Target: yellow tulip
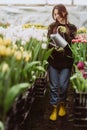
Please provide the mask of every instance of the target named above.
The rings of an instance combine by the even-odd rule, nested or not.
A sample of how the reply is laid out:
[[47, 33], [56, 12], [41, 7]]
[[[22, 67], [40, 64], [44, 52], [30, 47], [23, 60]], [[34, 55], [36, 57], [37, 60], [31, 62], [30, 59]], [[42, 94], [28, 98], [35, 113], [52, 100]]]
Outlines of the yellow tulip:
[[0, 45], [3, 45], [3, 40], [0, 36]]
[[11, 39], [4, 39], [3, 42], [4, 45], [7, 46], [11, 45], [12, 42]]
[[20, 47], [21, 53], [22, 51], [23, 53], [24, 49], [21, 45]]
[[9, 65], [7, 63], [3, 63], [2, 70], [2, 72], [5, 72], [9, 70]]
[[16, 51], [15, 54], [16, 60], [21, 60], [22, 58], [22, 53], [20, 51]]
[[14, 45], [12, 46], [14, 50], [17, 50], [18, 48], [16, 44], [12, 44]]
[[4, 56], [5, 55], [6, 47], [4, 45], [0, 45], [0, 56]]
[[12, 51], [10, 47], [7, 47], [5, 53], [6, 56], [8, 56], [12, 55]]
[[23, 53], [23, 57], [26, 62], [28, 62], [30, 60], [31, 56], [31, 52], [27, 53], [29, 52], [25, 51]]

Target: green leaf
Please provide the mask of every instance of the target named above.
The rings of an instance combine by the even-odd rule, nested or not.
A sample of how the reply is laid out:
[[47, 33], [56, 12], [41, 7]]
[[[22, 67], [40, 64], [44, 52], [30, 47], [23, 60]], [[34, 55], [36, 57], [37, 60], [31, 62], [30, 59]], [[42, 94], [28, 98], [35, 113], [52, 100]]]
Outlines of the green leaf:
[[32, 60], [34, 61], [38, 59], [38, 55], [41, 48], [41, 43], [37, 43], [35, 47], [34, 46], [33, 56]]
[[36, 69], [41, 72], [45, 72], [45, 69], [41, 66], [37, 66]]
[[21, 83], [16, 85], [15, 85], [10, 88], [7, 93], [4, 104], [4, 111], [7, 112], [9, 110], [13, 103], [16, 97], [25, 90], [30, 87], [32, 86], [28, 83]]
[[4, 130], [4, 126], [3, 122], [0, 121], [0, 130]]
[[47, 49], [49, 50], [45, 52], [43, 60], [48, 60], [48, 58], [51, 54], [53, 50], [53, 48], [49, 49]]
[[30, 68], [36, 65], [39, 65], [40, 63], [40, 61], [35, 61], [27, 63], [24, 69], [26, 71], [30, 69], [32, 69]]

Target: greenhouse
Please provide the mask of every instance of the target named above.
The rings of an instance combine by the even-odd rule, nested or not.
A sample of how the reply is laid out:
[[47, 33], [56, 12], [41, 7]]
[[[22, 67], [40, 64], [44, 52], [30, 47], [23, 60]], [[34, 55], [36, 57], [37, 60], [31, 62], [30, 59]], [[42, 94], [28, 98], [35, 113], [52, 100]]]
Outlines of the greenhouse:
[[64, 130], [62, 129], [69, 130], [87, 130], [87, 1], [85, 0], [4, 0], [0, 0], [0, 64], [0, 130]]

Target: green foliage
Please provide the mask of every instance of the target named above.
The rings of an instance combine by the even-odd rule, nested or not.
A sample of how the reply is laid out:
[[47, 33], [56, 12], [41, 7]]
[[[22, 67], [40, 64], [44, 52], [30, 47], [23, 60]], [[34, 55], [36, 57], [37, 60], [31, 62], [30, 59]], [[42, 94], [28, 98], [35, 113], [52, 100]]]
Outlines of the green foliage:
[[0, 130], [4, 130], [4, 126], [3, 122], [0, 121]]
[[75, 43], [73, 44], [72, 45], [73, 54], [75, 61], [76, 64], [78, 61], [84, 61], [82, 62], [87, 61], [87, 44], [85, 43]]
[[[35, 39], [31, 38], [26, 44], [22, 45], [21, 43], [22, 41], [20, 40], [16, 42], [16, 49], [13, 49], [11, 44], [11, 48], [15, 51], [14, 55], [6, 56], [0, 56], [0, 112], [1, 110], [0, 117], [2, 121], [4, 117], [5, 117], [7, 112], [11, 107], [15, 101], [16, 97], [18, 97], [19, 94], [25, 91], [28, 87], [32, 87], [36, 79], [36, 78], [40, 77], [44, 77], [45, 74], [47, 70], [48, 62], [47, 60], [50, 55], [52, 51], [52, 49], [48, 49], [48, 42], [44, 43], [43, 41], [39, 41]], [[26, 53], [31, 52], [31, 56], [29, 60], [27, 61], [25, 61], [24, 57], [21, 58], [17, 60], [15, 56], [15, 53], [18, 52], [20, 53], [17, 53], [17, 56], [19, 56], [18, 54], [25, 52], [25, 57]], [[42, 44], [45, 44], [46, 46], [46, 48], [44, 48], [43, 49]], [[21, 46], [23, 50], [20, 50], [20, 46]], [[5, 52], [4, 53], [5, 55]]]
[[5, 98], [4, 105], [4, 110], [6, 113], [9, 109], [9, 107], [10, 109], [15, 99], [20, 93], [25, 92], [23, 91], [30, 87], [32, 86], [28, 83], [20, 83], [22, 84], [18, 84], [11, 87], [8, 91]]
[[81, 71], [78, 70], [76, 64], [75, 66], [75, 73], [71, 76], [70, 80], [72, 84], [72, 87], [78, 92], [87, 92], [87, 79], [84, 78], [81, 72]]

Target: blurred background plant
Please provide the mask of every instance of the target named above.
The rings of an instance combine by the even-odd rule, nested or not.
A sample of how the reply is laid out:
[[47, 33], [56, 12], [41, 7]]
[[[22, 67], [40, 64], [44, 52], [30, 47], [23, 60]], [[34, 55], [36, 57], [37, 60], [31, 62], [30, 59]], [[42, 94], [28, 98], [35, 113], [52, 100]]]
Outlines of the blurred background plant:
[[77, 32], [76, 38], [72, 40], [73, 45], [72, 43], [72, 45], [73, 55], [75, 60], [73, 61], [76, 63], [79, 61], [83, 61], [83, 62], [87, 61], [87, 28], [83, 27], [81, 28], [79, 28]]
[[78, 29], [77, 33], [76, 38], [72, 40], [72, 47], [74, 59], [74, 71], [72, 75], [70, 81], [71, 79], [72, 86], [76, 92], [87, 92], [87, 28], [81, 27], [83, 28]]
[[[75, 92], [84, 92], [87, 93], [87, 68], [86, 68], [86, 70], [85, 70], [85, 66], [84, 69], [81, 68], [80, 70], [77, 65], [74, 66], [75, 67], [75, 71], [71, 77], [70, 79], [73, 89], [75, 90]], [[79, 63], [80, 64], [80, 62]], [[87, 66], [86, 67], [87, 67]]]
[[22, 44], [22, 40], [17, 40], [15, 44], [10, 40], [12, 39], [7, 39], [1, 36], [0, 39], [0, 120], [4, 122], [6, 114], [11, 107], [14, 102], [16, 97], [27, 89], [33, 86], [33, 85], [35, 81], [38, 77], [44, 77], [45, 74], [47, 70], [48, 64], [47, 60], [49, 56], [51, 53], [52, 49], [48, 49], [47, 47], [48, 45], [48, 41], [43, 41], [38, 40], [35, 38], [30, 38], [30, 40], [25, 43], [27, 44]]

